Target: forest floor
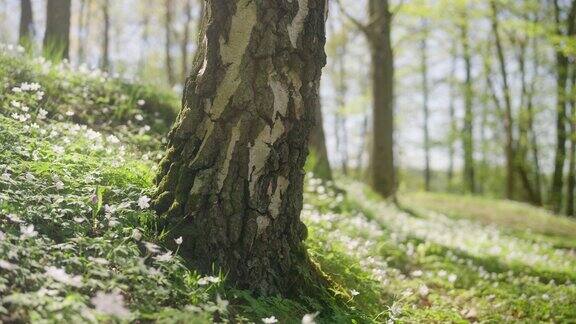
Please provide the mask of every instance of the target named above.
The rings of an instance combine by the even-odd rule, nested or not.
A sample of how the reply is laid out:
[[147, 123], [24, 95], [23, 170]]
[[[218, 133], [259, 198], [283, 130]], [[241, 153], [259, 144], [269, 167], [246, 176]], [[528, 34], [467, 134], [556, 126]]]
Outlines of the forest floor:
[[308, 175], [302, 217], [310, 230], [306, 242], [310, 256], [334, 282], [323, 297], [288, 299], [276, 297], [255, 297], [226, 285], [225, 277], [203, 277], [186, 268], [176, 252], [164, 249], [148, 201], [153, 189], [153, 179], [164, 136], [179, 104], [176, 97], [97, 72], [49, 63], [41, 59], [27, 58], [15, 48], [3, 46], [0, 53], [0, 321], [65, 322], [132, 321], [137, 319], [164, 322], [207, 323], [213, 321], [304, 323], [318, 323], [443, 322], [500, 322], [515, 321], [576, 322], [576, 223], [523, 204], [476, 197], [433, 193], [403, 193], [397, 206], [384, 201], [359, 182], [340, 178], [336, 185], [346, 191], [335, 190]]

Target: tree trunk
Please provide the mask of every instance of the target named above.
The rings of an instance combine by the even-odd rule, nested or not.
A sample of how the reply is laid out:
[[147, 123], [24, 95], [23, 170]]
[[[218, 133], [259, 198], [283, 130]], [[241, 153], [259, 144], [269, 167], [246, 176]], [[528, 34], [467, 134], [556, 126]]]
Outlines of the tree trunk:
[[176, 236], [185, 238], [179, 253], [202, 274], [222, 270], [233, 285], [263, 294], [295, 294], [302, 286], [302, 272], [311, 271], [303, 241], [306, 236], [306, 227], [300, 220], [304, 174], [303, 169], [307, 155], [308, 138], [319, 103], [319, 85], [322, 67], [325, 63], [325, 0], [303, 0], [288, 2], [241, 0], [207, 0], [201, 37], [203, 41], [194, 59], [194, 66], [185, 86], [182, 109], [168, 137], [168, 151], [160, 165], [157, 181], [158, 186], [153, 205], [160, 216], [160, 222], [167, 234], [168, 245]]
[[370, 49], [372, 64], [373, 118], [373, 146], [371, 151], [372, 185], [374, 190], [384, 197], [390, 197], [394, 195], [396, 188], [393, 141], [394, 124], [393, 120], [394, 100], [394, 66], [393, 53], [391, 45], [391, 25], [392, 15], [389, 9], [388, 0], [369, 0], [369, 15], [373, 23], [371, 27], [368, 39]]
[[449, 162], [448, 166], [447, 175], [448, 187], [451, 188], [453, 180], [454, 172], [455, 148], [455, 140], [458, 133], [458, 129], [455, 110], [455, 93], [454, 86], [456, 75], [456, 68], [458, 55], [457, 50], [456, 42], [453, 42], [451, 52], [451, 62], [449, 85], [449, 109], [450, 123], [449, 146]]
[[34, 31], [33, 12], [31, 2], [31, 0], [21, 0], [21, 12], [19, 30], [19, 44], [29, 49], [32, 44], [34, 36]]
[[423, 20], [422, 25], [424, 34], [420, 42], [422, 83], [423, 105], [422, 104], [423, 112], [423, 141], [425, 156], [424, 179], [425, 187], [425, 191], [430, 191], [431, 189], [430, 151], [429, 119], [429, 94], [428, 73], [427, 50], [428, 24], [426, 20]]
[[80, 0], [80, 7], [78, 15], [77, 34], [77, 51], [76, 53], [77, 65], [80, 65], [84, 60], [84, 48], [85, 34], [86, 4], [87, 0]]
[[184, 28], [181, 45], [181, 69], [182, 73], [181, 76], [181, 80], [185, 80], [188, 73], [188, 47], [190, 40], [190, 27], [192, 20], [192, 0], [185, 0], [184, 7], [184, 11], [185, 21]]
[[51, 59], [55, 59], [57, 60], [69, 58], [69, 43], [71, 8], [71, 0], [47, 0], [46, 29], [43, 42], [44, 54]]
[[171, 54], [172, 40], [172, 18], [173, 4], [173, 0], [165, 0], [165, 17], [164, 21], [165, 25], [165, 63], [167, 74], [168, 82], [171, 87], [176, 83], [174, 72], [172, 58]]
[[514, 179], [515, 171], [514, 144], [513, 129], [512, 106], [508, 75], [502, 42], [500, 36], [498, 16], [498, 9], [495, 1], [491, 0], [490, 3], [492, 11], [491, 16], [492, 31], [494, 35], [496, 50], [502, 82], [502, 91], [504, 95], [504, 114], [503, 122], [505, 134], [505, 148], [507, 181], [506, 182], [506, 199], [514, 199]]
[[146, 67], [147, 56], [149, 44], [150, 24], [150, 16], [149, 7], [151, 4], [150, 0], [145, 0], [143, 6], [141, 15], [142, 19], [140, 23], [141, 24], [140, 43], [139, 68], [140, 75], [142, 76]]
[[[555, 163], [550, 196], [550, 203], [555, 213], [560, 213], [562, 204], [562, 195], [563, 185], [564, 167], [566, 156], [566, 142], [567, 132], [566, 127], [567, 117], [566, 113], [567, 99], [567, 91], [569, 60], [566, 54], [559, 47], [556, 51], [556, 72], [557, 94], [557, 102], [556, 107], [557, 111], [556, 122], [556, 144]], [[559, 35], [573, 36], [575, 32], [576, 16], [576, 0], [573, 1], [570, 12], [567, 18], [567, 30], [565, 34], [561, 27], [562, 23], [559, 3], [558, 0], [554, 0], [554, 5], [557, 29]]]
[[346, 127], [346, 117], [345, 113], [346, 103], [346, 97], [348, 88], [347, 85], [347, 76], [345, 66], [345, 58], [347, 51], [347, 45], [345, 40], [339, 48], [336, 59], [338, 71], [336, 73], [338, 76], [336, 93], [337, 109], [335, 116], [337, 145], [337, 149], [341, 159], [341, 165], [343, 174], [348, 176], [348, 131]]
[[110, 67], [109, 49], [110, 37], [110, 23], [109, 4], [110, 6], [109, 0], [104, 0], [102, 5], [103, 23], [103, 27], [102, 48], [102, 52], [101, 69], [104, 71], [108, 71]]
[[464, 154], [464, 180], [466, 192], [474, 193], [476, 190], [475, 177], [473, 127], [474, 118], [473, 111], [473, 98], [472, 75], [472, 61], [470, 48], [467, 16], [465, 15], [463, 24], [461, 26], [461, 34], [463, 50], [463, 56], [465, 68], [464, 99], [465, 116], [464, 117], [464, 125], [462, 133], [462, 138]]
[[567, 191], [566, 214], [573, 217], [576, 216], [575, 209], [575, 204], [576, 174], [576, 68], [572, 67], [571, 70], [571, 76], [570, 99], [569, 101], [571, 110], [570, 125], [570, 139], [569, 162], [569, 172], [567, 182]]
[[329, 181], [333, 179], [325, 141], [325, 133], [323, 127], [323, 119], [321, 106], [319, 104], [315, 110], [315, 122], [310, 135], [310, 149], [315, 159], [315, 163], [312, 171], [317, 178], [325, 181]]

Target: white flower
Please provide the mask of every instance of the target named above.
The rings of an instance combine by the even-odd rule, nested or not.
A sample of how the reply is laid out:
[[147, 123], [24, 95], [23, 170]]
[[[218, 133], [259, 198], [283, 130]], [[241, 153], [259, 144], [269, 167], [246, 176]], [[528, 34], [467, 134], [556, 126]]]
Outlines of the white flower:
[[261, 319], [263, 323], [267, 324], [271, 324], [279, 322], [278, 321], [275, 316], [270, 316], [272, 317], [264, 318]]
[[68, 117], [73, 116], [74, 116], [74, 112], [70, 110], [66, 112], [66, 116], [70, 116]]
[[145, 195], [145, 196], [140, 197], [138, 200], [138, 205], [141, 209], [145, 209], [149, 207], [150, 206], [149, 202], [151, 199]]
[[210, 283], [216, 283], [220, 282], [220, 278], [218, 277], [210, 276], [206, 276], [201, 278], [198, 280], [198, 285], [202, 286], [206, 285]]
[[419, 287], [418, 291], [420, 295], [420, 296], [425, 297], [430, 293], [429, 288], [424, 284]]
[[34, 237], [38, 235], [38, 232], [34, 230], [34, 224], [33, 226], [32, 224], [27, 226], [23, 225], [20, 226], [20, 230], [21, 234], [20, 239], [25, 240], [25, 239]]
[[454, 283], [457, 279], [457, 275], [455, 274], [451, 274], [448, 276], [448, 280], [450, 283]]
[[315, 324], [315, 318], [318, 316], [319, 312], [316, 312], [312, 314], [305, 314], [302, 319], [301, 322], [303, 324]]
[[45, 119], [47, 117], [48, 111], [42, 108], [40, 108], [38, 112], [38, 116], [36, 116], [40, 119]]
[[140, 241], [142, 237], [142, 233], [137, 229], [134, 229], [132, 233], [132, 239], [133, 237], [136, 241]]
[[18, 87], [14, 87], [13, 86], [12, 91], [16, 93], [21, 93], [22, 91], [22, 89]]
[[21, 107], [21, 103], [17, 101], [13, 100], [12, 99], [11, 104], [12, 106], [16, 108], [20, 108]]
[[56, 154], [60, 155], [64, 154], [65, 150], [62, 146], [57, 145], [53, 145], [52, 149]]
[[64, 188], [64, 183], [62, 181], [58, 180], [57, 179], [54, 184], [57, 190], [63, 190]]
[[5, 235], [4, 232], [0, 231], [0, 241], [4, 240], [5, 239]]
[[410, 274], [414, 277], [419, 277], [423, 275], [423, 272], [420, 270], [416, 270], [414, 271]]
[[160, 262], [167, 262], [171, 260], [172, 258], [172, 251], [168, 251], [165, 253], [154, 257], [154, 259]]
[[81, 285], [82, 277], [80, 276], [72, 276], [66, 273], [64, 269], [51, 266], [50, 266], [46, 268], [46, 275], [57, 281], [73, 286], [79, 287]]
[[135, 119], [138, 121], [142, 121], [144, 119], [142, 115], [141, 114], [137, 114], [136, 116], [135, 114]]
[[29, 111], [29, 107], [25, 106], [22, 106], [21, 109], [23, 112], [28, 112]]
[[153, 243], [148, 242], [144, 242], [144, 244], [147, 250], [151, 253], [156, 253], [160, 252], [160, 250], [159, 246]]
[[112, 135], [110, 135], [106, 138], [109, 143], [116, 144], [120, 142], [118, 138], [114, 135], [110, 134]]
[[360, 294], [361, 293], [354, 289], [351, 289], [350, 292], [352, 296], [356, 296]]
[[438, 273], [438, 276], [441, 277], [445, 277], [447, 274], [448, 273], [444, 270], [440, 270]]
[[122, 295], [117, 292], [107, 293], [101, 291], [96, 293], [95, 297], [91, 298], [91, 301], [97, 311], [107, 315], [123, 318], [130, 316], [130, 312], [124, 305], [124, 299]]
[[7, 172], [5, 172], [1, 175], [1, 179], [5, 181], [9, 181], [11, 179], [11, 175]]
[[2, 268], [6, 270], [13, 270], [18, 268], [18, 266], [7, 261], [0, 259], [0, 268]]
[[140, 98], [137, 102], [138, 105], [141, 106], [142, 106], [146, 103], [145, 100], [141, 99]]
[[28, 172], [25, 175], [26, 180], [31, 181], [35, 180], [35, 179], [34, 175]]
[[179, 237], [174, 240], [177, 245], [181, 245], [183, 241], [183, 239], [181, 235], [180, 237]]

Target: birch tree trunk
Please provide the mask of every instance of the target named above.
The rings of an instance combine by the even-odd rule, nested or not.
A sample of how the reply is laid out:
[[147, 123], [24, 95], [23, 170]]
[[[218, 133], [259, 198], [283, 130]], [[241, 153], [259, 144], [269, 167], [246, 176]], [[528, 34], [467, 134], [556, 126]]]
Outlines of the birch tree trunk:
[[229, 0], [207, 0], [202, 27], [200, 48], [195, 57], [191, 74], [186, 82], [182, 109], [169, 136], [167, 153], [160, 165], [157, 181], [157, 191], [153, 205], [169, 238], [184, 237], [180, 254], [203, 274], [223, 269], [232, 284], [263, 294], [291, 294], [301, 286], [301, 273], [311, 267], [302, 242], [306, 236], [306, 227], [300, 220], [304, 174], [303, 168], [308, 152], [307, 142], [319, 101], [319, 85], [322, 67], [325, 63], [324, 49], [326, 0], [277, 1]]

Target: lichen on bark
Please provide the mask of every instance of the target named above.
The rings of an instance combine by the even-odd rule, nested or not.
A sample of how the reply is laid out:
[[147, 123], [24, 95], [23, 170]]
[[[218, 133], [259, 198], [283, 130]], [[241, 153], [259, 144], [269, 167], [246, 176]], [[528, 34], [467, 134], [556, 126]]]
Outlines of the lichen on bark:
[[299, 218], [302, 207], [303, 168], [307, 154], [307, 140], [318, 103], [318, 86], [322, 67], [325, 63], [324, 44], [325, 0], [273, 1], [236, 0], [207, 0], [200, 45], [191, 74], [186, 83], [182, 109], [168, 137], [167, 152], [160, 165], [153, 205], [159, 215], [161, 228], [167, 233], [167, 245], [176, 237], [185, 237], [180, 252], [188, 262], [202, 273], [209, 273], [217, 269], [223, 270], [232, 284], [264, 294], [280, 293], [288, 294], [301, 285], [295, 285], [305, 271], [312, 271], [302, 242], [306, 235], [306, 228]]

